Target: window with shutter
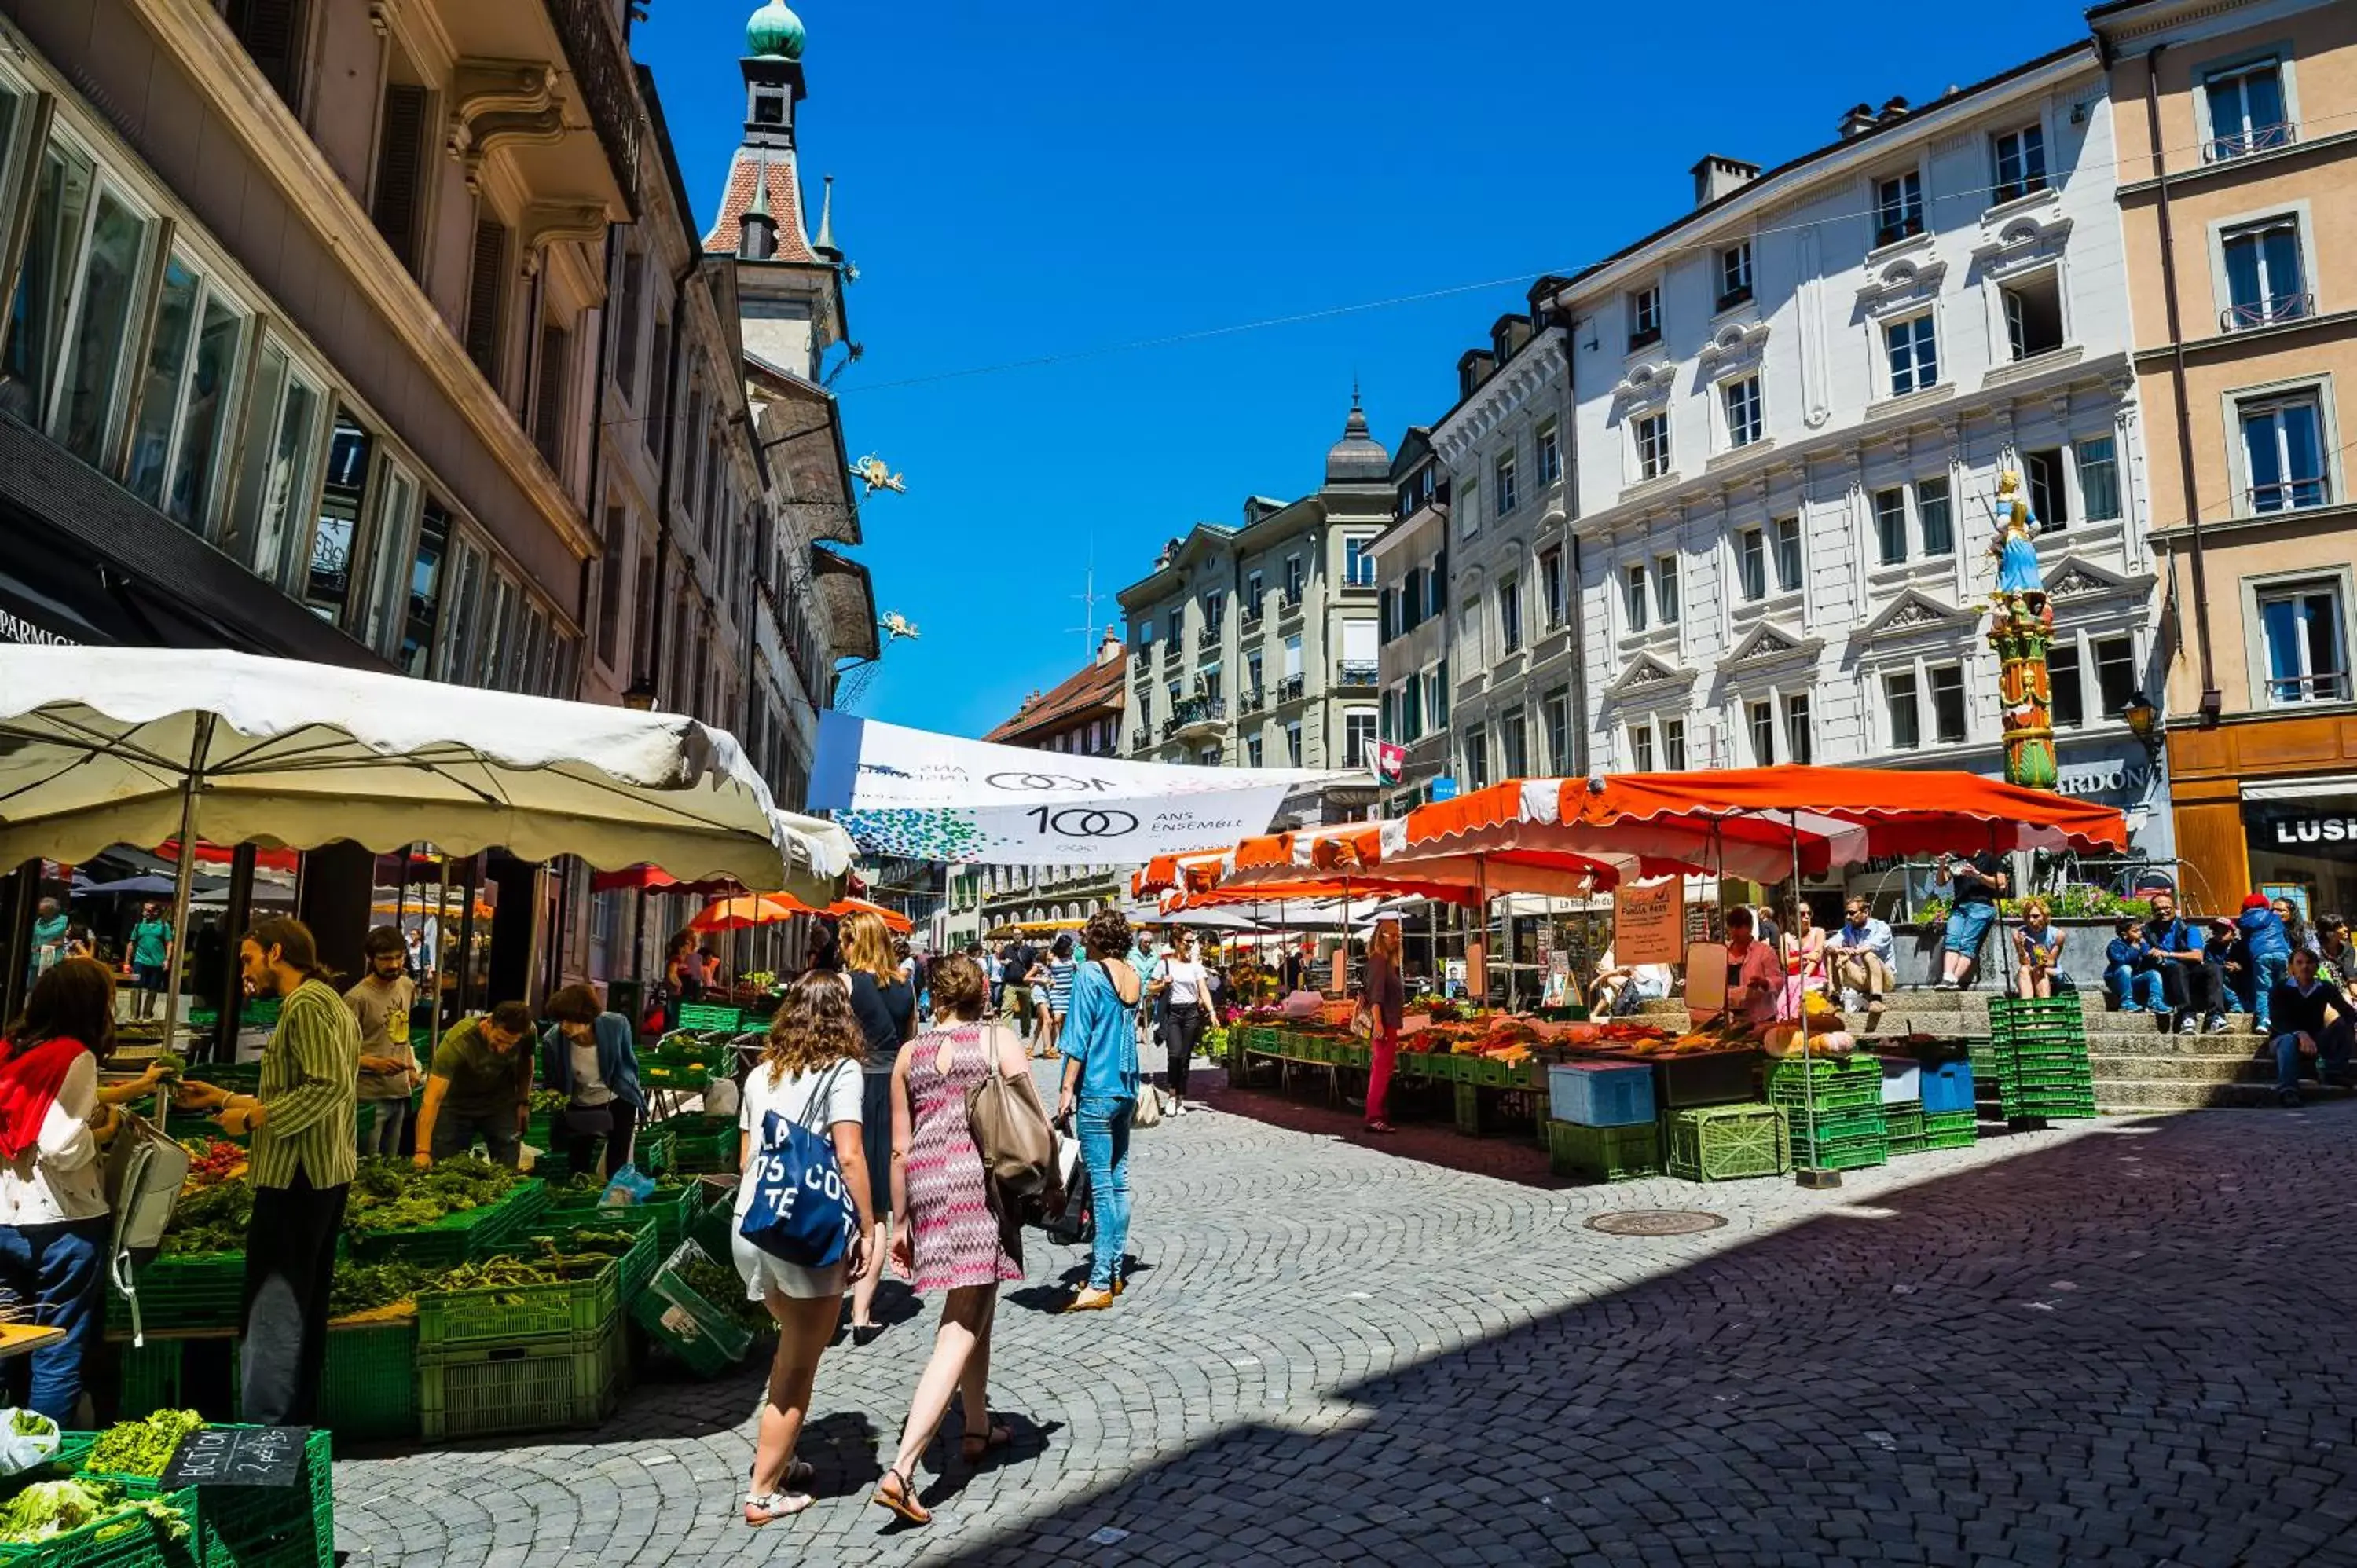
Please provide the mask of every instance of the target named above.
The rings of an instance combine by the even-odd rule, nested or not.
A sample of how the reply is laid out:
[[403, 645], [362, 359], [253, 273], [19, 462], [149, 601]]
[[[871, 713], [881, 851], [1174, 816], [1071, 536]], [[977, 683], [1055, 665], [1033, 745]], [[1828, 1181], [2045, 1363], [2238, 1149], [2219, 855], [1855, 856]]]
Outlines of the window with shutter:
[[553, 468], [562, 468], [564, 456], [566, 379], [570, 371], [570, 334], [556, 326], [544, 324], [541, 331], [539, 361], [533, 424], [535, 445]]
[[372, 221], [405, 270], [416, 274], [419, 251], [418, 236], [426, 94], [422, 87], [388, 82], [382, 100], [371, 213]]
[[506, 276], [506, 231], [497, 221], [477, 221], [470, 272], [464, 345], [468, 357], [497, 390], [500, 386], [500, 354], [501, 339], [501, 314]]
[[228, 0], [224, 19], [262, 73], [290, 108], [298, 107], [299, 50], [304, 14], [302, 0]]

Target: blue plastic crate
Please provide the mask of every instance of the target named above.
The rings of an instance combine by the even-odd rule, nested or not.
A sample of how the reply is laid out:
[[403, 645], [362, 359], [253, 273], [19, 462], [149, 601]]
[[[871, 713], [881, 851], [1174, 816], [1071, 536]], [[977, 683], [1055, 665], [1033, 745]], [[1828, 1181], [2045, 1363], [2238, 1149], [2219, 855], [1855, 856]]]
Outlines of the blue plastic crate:
[[1961, 1058], [1934, 1064], [1922, 1064], [1920, 1081], [1921, 1103], [1926, 1115], [1938, 1115], [1975, 1110], [1975, 1092], [1971, 1061]]
[[1569, 1063], [1550, 1065], [1548, 1075], [1551, 1119], [1585, 1126], [1631, 1126], [1653, 1121], [1656, 1113], [1652, 1070], [1648, 1065]]

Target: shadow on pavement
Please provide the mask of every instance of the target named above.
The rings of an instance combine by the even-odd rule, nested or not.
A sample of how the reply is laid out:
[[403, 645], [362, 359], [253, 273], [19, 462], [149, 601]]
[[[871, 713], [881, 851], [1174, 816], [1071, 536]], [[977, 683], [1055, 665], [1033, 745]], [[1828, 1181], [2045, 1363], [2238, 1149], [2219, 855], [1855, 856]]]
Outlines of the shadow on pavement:
[[[2222, 1170], [2258, 1113], [2130, 1122], [1866, 1197], [1827, 1193], [1824, 1210], [1717, 1252], [1673, 1240], [1592, 1236], [1582, 1266], [1546, 1282], [1566, 1297], [1586, 1280], [1634, 1279], [1591, 1299], [1339, 1389], [1318, 1408], [1286, 1407], [988, 1535], [940, 1560], [972, 1565], [1072, 1560], [1172, 1563], [1655, 1561], [1681, 1563], [2350, 1563], [2357, 1529], [2357, 1421], [2341, 1336], [2357, 1305], [2357, 1117], [2331, 1109], [2246, 1186]], [[1481, 1297], [1469, 1291], [1466, 1319], [1439, 1324], [1379, 1299], [1362, 1311], [1405, 1317], [1392, 1332], [1461, 1338]], [[1120, 1416], [1118, 1387], [1096, 1405], [1101, 1422]], [[1088, 1539], [1098, 1530], [1130, 1532], [1100, 1551]]]

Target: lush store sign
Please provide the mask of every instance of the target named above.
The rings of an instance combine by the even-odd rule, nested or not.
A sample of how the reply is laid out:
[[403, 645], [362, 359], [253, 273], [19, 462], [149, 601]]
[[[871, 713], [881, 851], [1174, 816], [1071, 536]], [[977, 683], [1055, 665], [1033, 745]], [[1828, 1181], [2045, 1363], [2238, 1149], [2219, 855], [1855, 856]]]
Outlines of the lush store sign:
[[2332, 814], [2282, 818], [2263, 825], [2265, 842], [2280, 850], [2296, 852], [2303, 848], [2332, 844], [2357, 843], [2357, 814]]

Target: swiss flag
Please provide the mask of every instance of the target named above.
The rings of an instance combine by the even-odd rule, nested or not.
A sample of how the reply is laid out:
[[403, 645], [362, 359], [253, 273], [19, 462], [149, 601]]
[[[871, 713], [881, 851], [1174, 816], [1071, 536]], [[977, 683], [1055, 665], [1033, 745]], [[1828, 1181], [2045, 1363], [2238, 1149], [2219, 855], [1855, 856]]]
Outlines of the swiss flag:
[[1405, 764], [1405, 746], [1396, 744], [1378, 742], [1372, 749], [1372, 769], [1376, 782], [1384, 785], [1395, 784], [1402, 779]]

